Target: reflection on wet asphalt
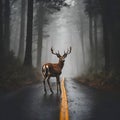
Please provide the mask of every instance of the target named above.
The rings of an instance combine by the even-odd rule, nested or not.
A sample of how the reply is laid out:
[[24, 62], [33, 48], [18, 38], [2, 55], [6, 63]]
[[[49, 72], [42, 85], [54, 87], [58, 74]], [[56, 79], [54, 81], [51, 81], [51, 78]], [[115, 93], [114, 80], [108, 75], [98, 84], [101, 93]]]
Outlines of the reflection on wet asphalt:
[[[54, 92], [53, 96], [49, 90], [47, 85], [48, 93], [44, 96], [43, 86], [42, 84], [34, 85], [24, 88], [15, 92], [10, 93], [6, 94], [0, 94], [0, 120], [59, 120], [60, 106], [60, 95], [57, 95], [56, 84], [57, 83], [53, 82], [52, 85]], [[90, 88], [80, 84], [79, 82], [72, 79], [66, 79], [65, 81], [66, 91], [67, 89], [68, 103], [70, 120], [120, 120], [120, 94], [116, 93], [117, 94], [114, 93], [106, 92]]]
[[57, 120], [59, 119], [60, 95], [57, 95], [56, 92], [56, 87], [54, 83], [53, 86], [55, 92], [52, 96], [50, 92], [47, 93], [49, 94], [44, 95], [43, 86], [42, 84], [37, 84], [39, 85], [35, 85], [25, 88], [13, 93], [8, 93], [10, 94], [0, 96], [0, 120]]
[[66, 79], [65, 82], [66, 87], [67, 91], [68, 100], [69, 110], [70, 120], [120, 120], [120, 94], [116, 93], [114, 93], [106, 92], [90, 88], [83, 85], [79, 84], [79, 82], [72, 79]]

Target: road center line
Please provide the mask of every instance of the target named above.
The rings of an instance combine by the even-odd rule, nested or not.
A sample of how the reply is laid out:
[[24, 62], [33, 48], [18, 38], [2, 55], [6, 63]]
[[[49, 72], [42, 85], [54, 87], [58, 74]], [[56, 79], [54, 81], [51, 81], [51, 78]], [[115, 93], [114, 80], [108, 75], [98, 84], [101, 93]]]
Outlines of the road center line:
[[66, 92], [64, 84], [64, 77], [61, 82], [61, 88], [62, 92], [61, 97], [62, 98], [61, 101], [60, 114], [60, 120], [69, 120], [69, 115], [68, 108], [68, 104]]

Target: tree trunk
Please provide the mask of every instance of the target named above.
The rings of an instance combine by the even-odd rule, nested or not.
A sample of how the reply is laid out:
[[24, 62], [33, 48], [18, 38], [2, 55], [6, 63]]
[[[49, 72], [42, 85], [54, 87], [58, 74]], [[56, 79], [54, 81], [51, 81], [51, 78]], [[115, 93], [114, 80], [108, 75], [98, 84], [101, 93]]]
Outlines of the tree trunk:
[[3, 5], [2, 0], [0, 0], [0, 55], [2, 58], [4, 53], [3, 50]]
[[93, 20], [91, 15], [89, 15], [89, 33], [90, 47], [90, 58], [91, 66], [89, 67], [93, 68], [93, 64], [94, 62], [93, 59], [94, 61], [93, 57], [94, 59], [93, 52]]
[[27, 16], [27, 29], [26, 44], [25, 57], [24, 61], [24, 65], [31, 66], [32, 66], [32, 35], [33, 21], [33, 0], [28, 0], [28, 9], [27, 13], [28, 11]]
[[110, 15], [108, 15], [109, 11], [107, 8], [108, 4], [108, 0], [107, 1], [101, 0], [100, 1], [100, 3], [102, 7], [102, 17], [103, 31], [103, 41], [104, 49], [105, 63], [105, 70], [107, 73], [110, 69], [110, 42], [108, 38], [108, 27], [109, 29], [108, 25], [109, 26], [108, 22], [109, 22], [107, 17]]
[[43, 31], [43, 16], [44, 18], [43, 13], [44, 15], [43, 11], [44, 11], [41, 5], [41, 3], [39, 3], [38, 16], [38, 38], [37, 51], [37, 67], [40, 68], [41, 66], [41, 59], [42, 49], [42, 45]]
[[108, 38], [107, 29], [107, 25], [106, 27], [107, 23], [105, 22], [107, 22], [103, 16], [103, 35], [104, 45], [105, 59], [105, 70], [108, 71], [109, 71], [110, 67], [110, 42]]
[[26, 0], [22, 0], [21, 3], [21, 22], [20, 35], [20, 40], [18, 41], [20, 41], [19, 45], [18, 58], [19, 58], [21, 62], [23, 62], [24, 54], [24, 44], [25, 30], [25, 17], [26, 13], [25, 15], [26, 5]]
[[98, 67], [98, 61], [97, 63], [98, 59], [98, 45], [97, 32], [97, 16], [94, 16], [94, 33], [95, 47], [95, 70], [97, 73]]
[[83, 21], [81, 17], [81, 42], [82, 48], [83, 60], [84, 68], [85, 66], [85, 57], [84, 44], [84, 34], [83, 25]]
[[5, 0], [5, 4], [4, 15], [4, 34], [3, 32], [4, 36], [4, 50], [5, 54], [4, 52], [5, 56], [8, 56], [10, 47], [10, 1], [9, 0]]

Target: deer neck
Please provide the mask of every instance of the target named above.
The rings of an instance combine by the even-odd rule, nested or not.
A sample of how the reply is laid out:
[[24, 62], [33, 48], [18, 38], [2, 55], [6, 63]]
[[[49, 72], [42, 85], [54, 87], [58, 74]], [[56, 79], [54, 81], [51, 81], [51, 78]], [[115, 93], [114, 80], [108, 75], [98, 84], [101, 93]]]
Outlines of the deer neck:
[[63, 68], [64, 64], [64, 62], [60, 61], [59, 60], [58, 64], [61, 69]]

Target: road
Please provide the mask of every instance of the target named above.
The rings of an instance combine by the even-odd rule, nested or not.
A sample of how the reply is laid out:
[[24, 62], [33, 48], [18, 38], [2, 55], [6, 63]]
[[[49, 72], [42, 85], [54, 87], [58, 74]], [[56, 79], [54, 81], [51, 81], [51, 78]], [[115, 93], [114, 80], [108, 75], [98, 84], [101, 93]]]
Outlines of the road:
[[70, 120], [120, 120], [120, 94], [116, 93], [107, 92], [99, 90], [94, 89], [83, 85], [79, 84], [79, 82], [71, 79], [67, 79], [66, 82], [66, 87], [67, 91], [68, 99], [69, 110]]
[[[14, 92], [9, 93], [5, 94], [0, 94], [0, 120], [59, 120], [60, 108], [60, 104], [61, 98], [59, 94], [56, 94], [56, 86], [55, 81], [51, 83], [54, 91], [54, 95], [49, 92], [45, 95], [44, 94], [43, 87], [42, 83], [23, 88]], [[85, 86], [80, 84], [79, 82], [72, 79], [65, 79], [65, 85], [67, 94], [68, 104], [69, 116], [70, 120], [120, 120], [120, 94], [101, 91], [94, 89]]]
[[[43, 90], [43, 86], [41, 82], [40, 84], [34, 85], [24, 88], [21, 89], [15, 92], [10, 93], [5, 95], [1, 95], [0, 98], [0, 120], [58, 120], [59, 118], [59, 112], [60, 96], [55, 93], [53, 95], [49, 92], [45, 95]], [[56, 89], [55, 82], [53, 82], [52, 85], [54, 89], [53, 88], [54, 92]]]

